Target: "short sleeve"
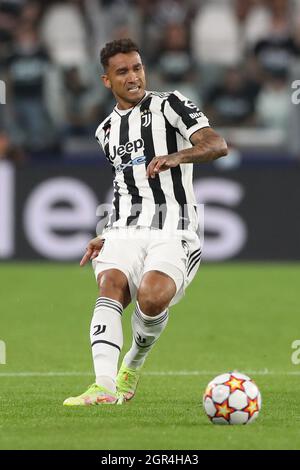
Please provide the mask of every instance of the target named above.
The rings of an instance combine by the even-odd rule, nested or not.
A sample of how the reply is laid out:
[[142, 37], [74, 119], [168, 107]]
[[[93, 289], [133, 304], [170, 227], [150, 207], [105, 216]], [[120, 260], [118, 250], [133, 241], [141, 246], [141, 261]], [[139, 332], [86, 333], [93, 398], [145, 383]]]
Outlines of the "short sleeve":
[[194, 103], [176, 90], [170, 94], [164, 104], [164, 113], [165, 117], [171, 125], [172, 127], [177, 128], [181, 135], [188, 141], [194, 132], [206, 127], [211, 127], [207, 118]]

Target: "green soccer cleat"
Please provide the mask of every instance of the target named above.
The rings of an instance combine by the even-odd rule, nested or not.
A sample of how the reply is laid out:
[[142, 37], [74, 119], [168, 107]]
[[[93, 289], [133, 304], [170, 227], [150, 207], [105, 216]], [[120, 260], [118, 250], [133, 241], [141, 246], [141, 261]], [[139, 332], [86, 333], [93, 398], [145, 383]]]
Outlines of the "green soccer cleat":
[[71, 397], [66, 399], [63, 403], [64, 406], [86, 406], [104, 404], [116, 404], [118, 401], [118, 395], [108, 390], [103, 387], [96, 384], [92, 384], [94, 385], [89, 386], [86, 392], [76, 397]]
[[140, 376], [140, 369], [133, 369], [126, 366], [124, 362], [123, 362], [119, 370], [116, 381], [117, 391], [119, 397], [119, 402], [123, 401], [127, 401], [131, 400], [134, 396], [136, 391]]

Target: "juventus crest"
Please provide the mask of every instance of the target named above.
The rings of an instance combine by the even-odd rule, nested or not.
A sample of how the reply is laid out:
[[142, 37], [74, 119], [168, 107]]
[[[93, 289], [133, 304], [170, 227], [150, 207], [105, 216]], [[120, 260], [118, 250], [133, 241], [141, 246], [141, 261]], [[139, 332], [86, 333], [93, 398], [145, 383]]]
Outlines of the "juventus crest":
[[152, 116], [152, 115], [149, 109], [147, 109], [143, 111], [142, 110], [141, 115], [142, 125], [143, 127], [147, 127], [151, 124]]

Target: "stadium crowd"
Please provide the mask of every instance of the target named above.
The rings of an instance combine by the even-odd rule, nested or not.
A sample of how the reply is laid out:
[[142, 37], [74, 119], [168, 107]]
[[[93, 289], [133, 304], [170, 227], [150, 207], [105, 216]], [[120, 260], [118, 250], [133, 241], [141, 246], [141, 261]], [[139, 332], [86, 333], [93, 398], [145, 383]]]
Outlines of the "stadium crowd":
[[77, 148], [87, 151], [98, 123], [111, 111], [113, 104], [111, 95], [99, 82], [100, 67], [99, 50], [107, 41], [123, 37], [131, 37], [140, 45], [148, 76], [148, 88], [164, 91], [177, 89], [201, 106], [215, 126], [224, 128], [254, 128], [277, 129], [287, 134], [291, 115], [291, 80], [300, 61], [300, 0], [151, 0], [72, 0], [43, 2], [32, 0], [0, 0], [0, 78], [6, 85], [6, 105], [1, 105], [0, 126], [0, 158], [7, 158], [19, 162], [24, 159], [55, 155], [62, 158], [75, 141]]

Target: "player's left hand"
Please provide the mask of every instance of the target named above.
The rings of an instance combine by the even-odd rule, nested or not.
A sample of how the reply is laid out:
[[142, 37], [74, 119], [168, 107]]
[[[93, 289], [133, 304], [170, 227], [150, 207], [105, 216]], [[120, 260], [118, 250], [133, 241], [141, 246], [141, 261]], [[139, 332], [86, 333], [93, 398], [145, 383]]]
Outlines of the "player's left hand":
[[154, 157], [149, 164], [147, 168], [146, 174], [148, 178], [155, 178], [156, 175], [161, 172], [177, 166], [180, 164], [180, 157], [176, 155], [165, 155], [167, 156], [162, 156]]

